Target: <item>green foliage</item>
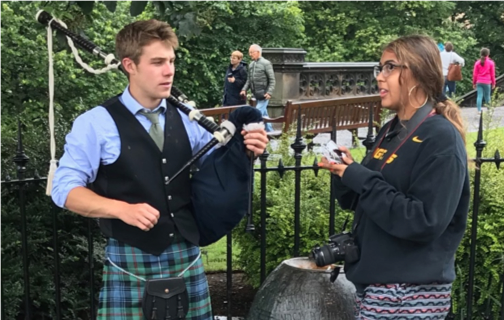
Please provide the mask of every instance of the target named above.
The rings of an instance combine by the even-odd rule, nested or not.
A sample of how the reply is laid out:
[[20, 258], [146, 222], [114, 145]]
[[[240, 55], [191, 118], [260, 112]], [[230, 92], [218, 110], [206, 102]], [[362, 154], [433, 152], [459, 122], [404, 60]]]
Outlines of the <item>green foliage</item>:
[[[128, 12], [132, 17], [136, 17], [144, 13], [153, 13], [150, 7], [153, 6], [159, 14], [170, 16], [169, 20], [172, 27], [177, 28], [179, 36], [191, 37], [199, 34], [201, 31], [196, 22], [196, 17], [193, 11], [193, 3], [188, 1], [128, 1], [127, 4], [129, 7]], [[100, 11], [100, 6], [99, 2], [104, 4], [107, 10], [112, 13], [116, 12], [117, 5], [118, 1], [65, 1], [67, 9], [75, 9], [79, 8], [82, 13], [89, 17], [95, 8], [95, 3]]]
[[335, 2], [308, 1], [300, 3], [300, 7], [304, 14], [306, 35], [303, 47], [308, 53], [306, 58], [310, 61], [379, 61], [383, 48], [386, 44], [400, 36], [416, 33], [429, 35], [438, 42], [451, 41], [454, 45], [457, 53], [466, 59], [466, 66], [463, 70], [463, 81], [457, 83], [459, 92], [466, 92], [472, 89], [472, 74], [471, 59], [474, 55], [476, 41], [473, 33], [470, 29], [464, 28], [464, 24], [459, 22], [453, 22], [449, 19], [455, 9], [455, 2], [443, 1], [402, 1], [398, 2], [386, 1], [382, 2], [374, 1], [370, 2], [356, 1]]
[[[496, 73], [499, 74], [503, 72], [504, 68], [504, 2], [500, 1], [456, 1], [455, 11], [452, 15], [452, 19], [461, 23], [472, 31], [477, 42], [468, 52], [471, 58], [467, 57], [469, 62], [473, 62], [479, 58], [479, 51], [482, 47], [486, 47], [490, 49], [491, 57], [496, 63]], [[472, 68], [473, 63], [469, 63], [470, 68]]]
[[[47, 112], [48, 108], [48, 68], [46, 34], [44, 27], [35, 21], [35, 15], [42, 3], [2, 2], [2, 44], [1, 48], [2, 60], [1, 111], [2, 175], [15, 178], [13, 158], [16, 152], [17, 140], [17, 120], [20, 119], [25, 151], [29, 158], [27, 177], [32, 177], [37, 173], [46, 175], [49, 165], [49, 142]], [[35, 318], [55, 318], [55, 292], [54, 283], [55, 265], [53, 255], [54, 249], [52, 241], [53, 214], [56, 214], [60, 246], [59, 250], [63, 319], [87, 319], [90, 305], [89, 287], [99, 288], [101, 276], [101, 259], [103, 247], [103, 239], [94, 221], [90, 221], [94, 239], [95, 283], [89, 284], [87, 237], [88, 221], [62, 210], [53, 211], [49, 197], [45, 196], [45, 180], [40, 185], [27, 187], [26, 202], [31, 299]], [[54, 38], [54, 77], [55, 123], [57, 158], [62, 154], [65, 134], [70, 130], [70, 124], [77, 115], [123, 90], [127, 80], [118, 72], [111, 72], [97, 76], [89, 74], [76, 65], [66, 43], [61, 43]], [[19, 192], [15, 186], [7, 187], [2, 186], [2, 284], [6, 317], [14, 320], [23, 306], [23, 280], [21, 262], [21, 218], [19, 204]], [[124, 13], [127, 8], [119, 2], [116, 16], [105, 10], [93, 12], [87, 17], [61, 3], [51, 2], [44, 8], [57, 17], [74, 17], [66, 21], [71, 29], [85, 28], [88, 36], [105, 50], [113, 50], [113, 43], [116, 32], [133, 18]], [[96, 69], [105, 66], [94, 58], [90, 59], [85, 53], [81, 53], [82, 59]]]
[[[294, 231], [294, 202], [295, 192], [293, 171], [287, 171], [281, 179], [277, 172], [271, 172], [267, 173], [266, 200], [266, 274], [268, 274], [284, 260], [293, 256]], [[327, 240], [329, 235], [329, 209], [330, 173], [326, 170], [320, 170], [316, 177], [312, 170], [306, 170], [301, 173], [300, 220], [300, 256], [307, 256], [312, 248], [317, 244], [323, 245]], [[260, 234], [262, 226], [260, 220], [260, 174], [256, 173], [253, 202], [253, 218], [256, 229], [253, 233], [244, 233], [246, 218], [233, 232], [233, 237], [241, 249], [238, 258], [239, 263], [248, 276], [251, 284], [257, 288], [260, 283]], [[290, 143], [287, 135], [282, 135], [280, 147], [278, 152], [285, 166], [292, 166], [296, 163], [293, 156], [289, 155]], [[336, 206], [335, 229], [340, 229], [348, 215]], [[313, 165], [314, 156], [309, 154], [302, 161], [302, 165]]]
[[[48, 55], [45, 28], [34, 20], [38, 8], [33, 5], [28, 6], [14, 5], [10, 6], [3, 4], [0, 13], [0, 37], [3, 41], [0, 45], [0, 55], [2, 62], [0, 69], [0, 74], [3, 80], [0, 84], [0, 123], [6, 123], [13, 115], [19, 115], [24, 121], [37, 123], [42, 125], [41, 120], [47, 118], [48, 98]], [[117, 71], [104, 74], [97, 76], [90, 74], [75, 63], [66, 43], [59, 43], [54, 37], [54, 92], [55, 108], [61, 118], [55, 121], [69, 121], [77, 114], [89, 108], [122, 91], [127, 82], [124, 76]], [[84, 18], [80, 12], [71, 11], [65, 15], [75, 14], [74, 23], [68, 27], [74, 27], [85, 28], [88, 36], [92, 37], [96, 44], [102, 46], [105, 50], [113, 45], [113, 40], [118, 29], [129, 22], [126, 15], [122, 15], [118, 18], [105, 11], [103, 15], [98, 12], [92, 16], [93, 21]], [[95, 58], [89, 59], [86, 54], [81, 52], [84, 61], [97, 69], [105, 66]]]
[[[486, 303], [490, 298], [490, 306], [496, 319], [501, 309], [500, 301], [502, 284], [500, 280], [504, 272], [504, 233], [504, 175], [501, 167], [499, 171], [493, 163], [484, 163], [481, 167], [480, 202], [478, 216], [477, 236], [475, 262], [475, 291], [473, 307], [473, 313], [477, 319], [485, 312]], [[469, 212], [468, 225], [464, 238], [458, 250], [456, 262], [458, 272], [456, 281], [454, 285], [454, 308], [459, 316], [466, 310], [466, 295], [468, 280], [470, 249], [471, 242], [470, 240], [474, 203], [471, 203], [471, 208]], [[501, 151], [504, 144], [504, 130], [487, 130], [484, 134], [484, 139], [487, 143], [483, 153], [483, 158], [493, 158], [496, 149]], [[474, 192], [474, 178], [476, 169], [471, 169], [471, 191]], [[468, 142], [469, 149], [475, 141], [475, 137]]]
[[[45, 195], [45, 180], [36, 185], [30, 184], [25, 185], [29, 269], [30, 279], [31, 301], [36, 318], [55, 318], [55, 298], [54, 277], [55, 273], [54, 246], [52, 236], [54, 220], [57, 224], [59, 241], [58, 255], [61, 262], [59, 273], [61, 289], [63, 319], [87, 319], [90, 302], [90, 287], [99, 288], [101, 276], [101, 261], [103, 254], [103, 240], [95, 221], [79, 218], [74, 214], [52, 207], [50, 198]], [[21, 232], [21, 213], [19, 203], [19, 192], [17, 186], [0, 187], [0, 261], [2, 268], [2, 277], [7, 319], [14, 319], [23, 308], [24, 288], [22, 263]], [[49, 149], [48, 144], [41, 144], [40, 137], [46, 135], [45, 129], [33, 123], [25, 123], [23, 127], [23, 144], [29, 160], [26, 177], [31, 178], [38, 172], [46, 172]], [[12, 158], [16, 149], [16, 123], [0, 126], [0, 145], [1, 155], [0, 172], [10, 174], [11, 178], [16, 178], [15, 172], [12, 168]], [[94, 272], [95, 282], [90, 284], [87, 238], [88, 222], [91, 227], [91, 233], [94, 239]], [[57, 133], [65, 132], [69, 129], [68, 125], [57, 124]], [[62, 145], [64, 136], [59, 134], [57, 144]]]

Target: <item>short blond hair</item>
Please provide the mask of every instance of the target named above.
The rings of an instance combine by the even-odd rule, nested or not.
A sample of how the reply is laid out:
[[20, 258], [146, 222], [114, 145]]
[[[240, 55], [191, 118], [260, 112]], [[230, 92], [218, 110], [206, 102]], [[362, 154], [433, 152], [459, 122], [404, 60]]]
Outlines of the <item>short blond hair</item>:
[[243, 53], [237, 50], [235, 51], [233, 51], [231, 55], [232, 56], [234, 56], [241, 60], [243, 59]]
[[121, 61], [125, 58], [130, 58], [135, 64], [139, 64], [139, 59], [142, 53], [142, 48], [158, 40], [170, 45], [174, 50], [178, 48], [178, 39], [175, 33], [168, 23], [154, 19], [148, 20], [140, 20], [127, 25], [120, 30], [116, 37], [116, 52], [117, 58]]

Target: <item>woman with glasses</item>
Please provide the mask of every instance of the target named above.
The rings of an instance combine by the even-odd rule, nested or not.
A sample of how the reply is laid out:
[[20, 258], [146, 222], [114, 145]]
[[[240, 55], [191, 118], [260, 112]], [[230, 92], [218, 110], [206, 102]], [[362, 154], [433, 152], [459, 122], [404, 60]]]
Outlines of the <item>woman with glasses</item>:
[[348, 148], [339, 148], [345, 155], [340, 163], [332, 163], [323, 157], [321, 165], [335, 174], [336, 197], [342, 208], [354, 210], [352, 233], [360, 252], [360, 258], [355, 262], [345, 264], [346, 277], [356, 286], [356, 319], [444, 319], [449, 311], [452, 285], [455, 278], [454, 264], [456, 251], [465, 231], [469, 202], [469, 181], [465, 143], [465, 134], [459, 107], [443, 95], [444, 79], [439, 51], [433, 40], [426, 36], [413, 35], [399, 38], [386, 45], [375, 73], [383, 107], [396, 112], [395, 117], [380, 130], [372, 150], [360, 164], [354, 161]]

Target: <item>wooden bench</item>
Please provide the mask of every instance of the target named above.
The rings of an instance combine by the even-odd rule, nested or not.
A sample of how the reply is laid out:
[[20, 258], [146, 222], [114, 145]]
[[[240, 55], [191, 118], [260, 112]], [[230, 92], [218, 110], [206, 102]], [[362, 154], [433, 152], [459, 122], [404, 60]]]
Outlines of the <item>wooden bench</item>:
[[[346, 97], [320, 100], [302, 101], [288, 101], [285, 108], [284, 116], [276, 118], [265, 118], [265, 122], [276, 123], [284, 123], [282, 131], [277, 133], [285, 133], [291, 130], [296, 130], [296, 125], [299, 112], [301, 116], [301, 129], [304, 134], [330, 133], [334, 130], [350, 130], [355, 138], [357, 129], [368, 127], [371, 107], [373, 114], [373, 126], [379, 129], [381, 108], [381, 100], [379, 95], [368, 95], [370, 96]], [[201, 109], [200, 111], [207, 116], [212, 116], [217, 123], [228, 118], [230, 112], [241, 106], [231, 106], [208, 109]]]

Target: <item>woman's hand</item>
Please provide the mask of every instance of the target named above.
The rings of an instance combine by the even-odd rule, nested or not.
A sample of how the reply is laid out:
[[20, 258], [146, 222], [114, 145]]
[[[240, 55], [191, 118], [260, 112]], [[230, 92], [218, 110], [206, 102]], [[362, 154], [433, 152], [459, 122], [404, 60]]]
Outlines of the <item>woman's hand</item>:
[[318, 163], [318, 166], [322, 168], [328, 169], [331, 173], [335, 174], [341, 177], [343, 176], [344, 172], [348, 166], [349, 165], [354, 162], [353, 158], [349, 150], [345, 147], [340, 147], [339, 149], [342, 153], [341, 159], [343, 163], [340, 164], [336, 163], [332, 163], [327, 159], [324, 157], [322, 157], [321, 162]]

